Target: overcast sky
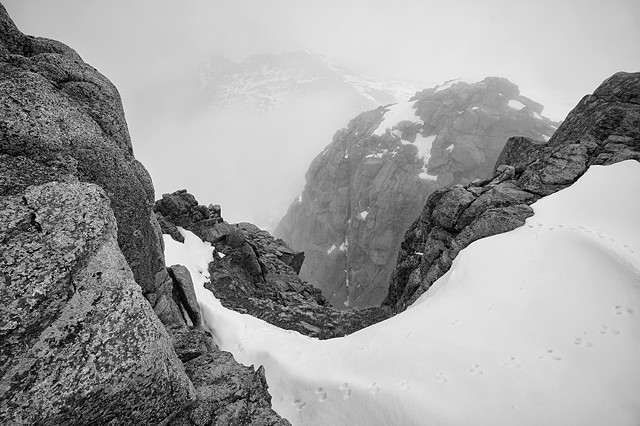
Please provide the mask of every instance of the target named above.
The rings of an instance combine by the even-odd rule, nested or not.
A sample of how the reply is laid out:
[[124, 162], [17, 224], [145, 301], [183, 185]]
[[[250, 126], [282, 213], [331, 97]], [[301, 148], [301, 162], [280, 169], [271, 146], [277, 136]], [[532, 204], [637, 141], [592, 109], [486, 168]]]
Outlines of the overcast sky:
[[59, 40], [73, 47], [83, 58], [113, 81], [121, 92], [137, 155], [155, 173], [152, 159], [138, 123], [132, 122], [133, 92], [182, 70], [192, 69], [195, 63], [214, 53], [223, 52], [236, 61], [255, 53], [283, 52], [306, 49], [329, 57], [362, 72], [383, 77], [437, 83], [456, 77], [481, 78], [492, 75], [506, 77], [520, 86], [521, 93], [545, 105], [545, 115], [560, 121], [583, 95], [591, 92], [606, 78], [617, 71], [640, 71], [640, 0], [451, 0], [431, 1], [409, 0], [172, 0], [1, 0], [22, 32]]
[[506, 76], [520, 86], [525, 95], [534, 95], [526, 91], [556, 91], [575, 100], [594, 89], [604, 78], [619, 70], [640, 71], [640, 0], [447, 0], [437, 1], [403, 0], [188, 0], [178, 1], [142, 0], [3, 0], [10, 14], [24, 32], [58, 39], [74, 47], [84, 59], [112, 79], [124, 94], [129, 90], [213, 52], [223, 51], [235, 60], [250, 54], [305, 49], [328, 56], [369, 73], [387, 77], [438, 82], [459, 76], [482, 78], [488, 75]]

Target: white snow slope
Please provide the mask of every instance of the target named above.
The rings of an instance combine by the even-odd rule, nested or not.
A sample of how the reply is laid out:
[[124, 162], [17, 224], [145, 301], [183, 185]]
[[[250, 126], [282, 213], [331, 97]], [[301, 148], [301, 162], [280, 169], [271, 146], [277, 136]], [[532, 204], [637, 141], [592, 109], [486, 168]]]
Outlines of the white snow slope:
[[526, 225], [513, 231], [477, 241], [459, 254], [450, 270], [406, 312], [344, 338], [320, 341], [274, 327], [257, 319], [226, 310], [202, 286], [207, 261], [212, 261], [211, 248], [186, 231], [184, 245], [166, 237], [167, 264], [184, 263], [192, 272], [206, 325], [221, 347], [245, 365], [264, 365], [275, 410], [296, 425], [640, 425], [640, 197], [640, 163], [630, 160], [609, 167], [592, 167], [577, 183], [532, 205], [536, 214], [527, 220]]

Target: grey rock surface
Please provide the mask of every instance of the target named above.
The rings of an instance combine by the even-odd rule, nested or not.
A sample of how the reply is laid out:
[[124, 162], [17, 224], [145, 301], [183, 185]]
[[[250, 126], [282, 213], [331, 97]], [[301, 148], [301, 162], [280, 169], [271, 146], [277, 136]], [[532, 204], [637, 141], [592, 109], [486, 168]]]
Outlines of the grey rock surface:
[[42, 185], [27, 187], [18, 194], [0, 196], [0, 325], [0, 424], [106, 424], [112, 422], [123, 424], [159, 423], [195, 399], [194, 389], [173, 349], [171, 339], [146, 300], [118, 246], [116, 221], [105, 193], [94, 184], [50, 182]]
[[51, 181], [79, 181], [95, 183], [104, 189], [109, 198], [118, 223], [118, 243], [144, 294], [156, 289], [156, 275], [165, 269], [161, 248], [157, 245], [151, 220], [154, 192], [150, 176], [142, 165], [135, 159], [119, 94], [109, 80], [92, 67], [86, 64], [74, 50], [57, 41], [24, 35], [17, 29], [4, 8], [0, 7], [0, 148], [0, 195], [15, 195], [31, 185], [36, 185]]
[[185, 366], [187, 373], [191, 378], [195, 387], [197, 395], [197, 403], [187, 411], [183, 412], [170, 423], [173, 426], [197, 426], [212, 425], [216, 426], [237, 425], [270, 426], [283, 426], [291, 424], [279, 416], [271, 409], [271, 397], [266, 390], [267, 386], [263, 368], [255, 369], [242, 366], [236, 363], [230, 353], [217, 350], [204, 353], [200, 356], [186, 361]]
[[478, 239], [508, 231], [523, 225], [526, 218], [532, 216], [533, 212], [529, 205], [541, 198], [571, 185], [592, 165], [607, 165], [629, 159], [640, 161], [640, 73], [626, 73], [620, 72], [605, 80], [591, 95], [585, 96], [573, 110], [547, 143], [521, 137], [510, 138], [495, 164], [493, 178], [473, 182], [465, 186], [455, 186], [437, 191], [430, 196], [421, 214], [409, 228], [402, 243], [397, 264], [390, 281], [389, 292], [383, 304], [399, 312], [411, 304], [448, 270], [458, 253], [472, 242]]
[[[425, 90], [416, 94], [410, 103], [411, 113], [384, 131], [376, 131], [392, 106], [363, 113], [350, 122], [346, 129], [338, 130], [328, 148], [314, 159], [306, 174], [307, 183], [302, 194], [291, 206], [273, 234], [305, 252], [306, 260], [300, 271], [300, 276], [322, 290], [323, 294], [335, 308], [377, 306], [384, 300], [405, 231], [420, 213], [429, 194], [442, 187], [491, 177], [496, 159], [510, 136], [526, 136], [543, 140], [553, 134], [556, 124], [540, 115], [542, 106], [521, 95], [517, 86], [503, 78], [492, 77], [473, 84], [459, 82]], [[450, 208], [466, 209], [465, 203], [451, 203], [440, 206], [436, 215], [447, 218]], [[466, 194], [461, 190], [456, 190], [452, 198]], [[469, 203], [474, 199], [470, 193], [466, 199]]]

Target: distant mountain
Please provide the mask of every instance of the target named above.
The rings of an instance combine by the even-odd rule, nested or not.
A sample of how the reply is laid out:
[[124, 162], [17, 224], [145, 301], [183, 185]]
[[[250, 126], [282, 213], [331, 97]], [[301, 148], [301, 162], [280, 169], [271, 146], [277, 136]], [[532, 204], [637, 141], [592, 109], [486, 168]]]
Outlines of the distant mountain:
[[212, 110], [221, 110], [240, 104], [254, 111], [262, 112], [275, 110], [284, 103], [295, 98], [312, 96], [321, 94], [347, 96], [355, 106], [374, 107], [408, 99], [425, 85], [414, 82], [387, 80], [364, 76], [323, 56], [306, 51], [299, 51], [279, 54], [263, 54], [250, 56], [240, 62], [234, 62], [222, 55], [216, 55], [203, 62], [197, 74], [197, 79], [191, 87]]
[[[227, 206], [225, 216], [234, 222], [247, 221], [272, 230], [285, 213], [288, 205], [302, 191], [304, 172], [315, 155], [325, 146], [337, 128], [342, 127], [359, 112], [408, 99], [426, 86], [420, 83], [388, 80], [363, 76], [327, 58], [304, 51], [290, 53], [254, 55], [236, 63], [223, 55], [213, 55], [188, 71], [139, 92], [128, 103], [131, 107], [127, 111], [134, 135], [139, 142], [136, 146], [155, 178], [156, 189], [159, 194], [172, 192], [180, 188], [189, 188], [197, 198], [206, 202]], [[202, 171], [215, 166], [216, 175], [225, 179], [228, 185], [216, 185], [204, 178]], [[176, 167], [167, 173], [168, 158]]]
[[292, 205], [274, 233], [307, 255], [300, 276], [321, 289], [326, 298], [336, 307], [363, 307], [379, 305], [386, 296], [390, 275], [393, 270], [404, 232], [420, 213], [428, 196], [437, 189], [452, 184], [465, 184], [492, 176], [494, 164], [510, 136], [525, 136], [544, 142], [553, 134], [558, 124], [541, 115], [543, 106], [521, 95], [517, 86], [504, 78], [490, 77], [472, 84], [456, 80], [419, 92], [410, 100], [363, 113], [351, 121], [347, 128], [338, 131], [329, 146], [313, 160], [306, 174], [306, 186], [300, 197]]

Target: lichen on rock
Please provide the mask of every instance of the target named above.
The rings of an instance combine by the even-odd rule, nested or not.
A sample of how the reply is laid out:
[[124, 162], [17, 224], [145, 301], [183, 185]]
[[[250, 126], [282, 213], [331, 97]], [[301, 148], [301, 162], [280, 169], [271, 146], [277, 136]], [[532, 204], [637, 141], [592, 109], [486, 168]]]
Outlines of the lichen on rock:
[[3, 273], [1, 318], [3, 322], [0, 355], [0, 419], [5, 423], [51, 424], [106, 423], [117, 420], [126, 425], [149, 421], [159, 422], [195, 398], [194, 389], [173, 349], [171, 339], [146, 300], [118, 246], [116, 221], [104, 191], [93, 184], [51, 182], [43, 185], [27, 187], [23, 194], [0, 197], [1, 244], [0, 269]]

